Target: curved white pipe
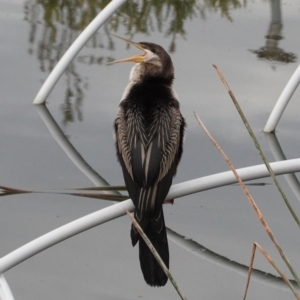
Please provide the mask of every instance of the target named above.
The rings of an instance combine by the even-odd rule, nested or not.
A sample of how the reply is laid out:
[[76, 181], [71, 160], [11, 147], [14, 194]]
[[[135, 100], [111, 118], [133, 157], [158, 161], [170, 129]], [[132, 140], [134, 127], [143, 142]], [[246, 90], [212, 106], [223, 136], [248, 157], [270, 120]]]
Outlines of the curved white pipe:
[[0, 300], [14, 300], [14, 298], [9, 286], [3, 274], [0, 274]]
[[287, 105], [298, 86], [300, 82], [300, 65], [299, 65], [282, 92], [274, 107], [264, 128], [264, 132], [271, 132], [275, 131], [277, 125]]
[[[4, 272], [25, 260], [38, 253], [64, 240], [91, 228], [121, 216], [125, 214], [125, 210], [132, 211], [134, 207], [131, 199], [113, 205], [78, 219], [54, 230], [32, 241], [13, 251], [0, 259], [0, 273]], [[220, 173], [196, 179], [178, 184], [172, 186], [166, 199], [172, 199], [184, 196], [190, 194], [231, 184], [236, 183], [235, 175], [230, 171]], [[237, 169], [237, 172], [244, 181], [270, 176], [264, 164], [240, 169]], [[270, 164], [276, 175], [300, 171], [300, 158], [285, 161], [275, 162]]]
[[70, 63], [87, 42], [92, 36], [107, 20], [126, 0], [112, 0], [94, 19], [84, 30], [73, 43], [66, 52], [60, 60], [52, 71], [34, 99], [33, 104], [40, 104], [44, 103], [46, 99], [57, 82]]

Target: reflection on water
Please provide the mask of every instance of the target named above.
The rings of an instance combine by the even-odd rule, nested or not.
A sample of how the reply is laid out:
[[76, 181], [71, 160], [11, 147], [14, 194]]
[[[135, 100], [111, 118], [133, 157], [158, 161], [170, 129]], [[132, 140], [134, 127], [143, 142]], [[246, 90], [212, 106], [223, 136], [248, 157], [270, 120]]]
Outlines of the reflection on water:
[[[224, 17], [231, 21], [230, 10], [242, 7], [242, 0], [205, 0], [201, 1], [193, 0], [178, 1], [174, 0], [162, 1], [145, 1], [127, 1], [121, 8], [104, 26], [104, 35], [99, 33], [95, 34], [87, 45], [89, 54], [77, 58], [66, 71], [67, 83], [64, 101], [60, 108], [63, 114], [63, 124], [83, 119], [81, 108], [84, 92], [88, 85], [87, 80], [82, 78], [78, 71], [78, 63], [91, 65], [96, 64], [103, 64], [113, 59], [97, 53], [95, 49], [103, 48], [109, 50], [114, 50], [114, 44], [108, 32], [117, 32], [120, 27], [125, 28], [126, 36], [132, 39], [136, 33], [149, 34], [155, 30], [163, 33], [170, 41], [168, 52], [176, 52], [176, 40], [177, 36], [186, 37], [185, 22], [194, 18], [206, 18], [206, 10], [219, 13]], [[30, 24], [29, 37], [29, 46], [28, 53], [37, 57], [42, 72], [50, 73], [56, 64], [68, 48], [80, 33], [109, 2], [109, 0], [87, 1], [57, 0], [53, 1], [43, 0], [27, 0], [24, 7], [25, 20]]]
[[52, 116], [48, 109], [46, 105], [38, 105], [34, 107], [37, 109], [38, 113], [51, 134], [56, 141], [64, 151], [77, 168], [81, 171], [97, 186], [109, 186], [108, 182], [101, 176], [88, 164], [71, 143], [61, 129]]
[[[69, 67], [66, 71], [67, 84], [63, 103], [61, 109], [63, 116], [63, 124], [83, 119], [81, 107], [85, 92], [88, 87], [88, 79], [84, 78], [78, 70], [78, 64], [95, 65], [100, 65], [112, 60], [112, 57], [105, 56], [104, 51], [96, 51], [99, 49], [114, 50], [114, 43], [108, 32], [116, 32], [120, 29], [124, 30], [128, 38], [133, 39], [136, 33], [150, 34], [155, 31], [161, 32], [169, 41], [168, 52], [176, 52], [176, 37], [186, 37], [186, 22], [198, 18], [205, 20], [209, 12], [217, 13], [229, 21], [232, 21], [231, 11], [235, 9], [247, 7], [247, 0], [187, 0], [183, 1], [175, 0], [162, 1], [152, 0], [145, 0], [141, 1], [127, 1], [104, 26], [102, 30], [94, 35], [86, 46], [84, 55], [80, 55]], [[50, 73], [64, 53], [80, 33], [110, 1], [108, 0], [82, 1], [62, 0], [26, 0], [24, 6], [25, 20], [30, 24], [28, 53], [38, 58], [41, 72]], [[282, 38], [281, 34], [282, 24], [280, 6], [280, 0], [270, 1], [271, 5], [272, 18], [266, 40], [266, 45], [258, 50], [252, 51], [260, 58], [283, 62], [295, 62], [296, 56], [292, 53], [288, 53], [278, 47], [278, 43]]]
[[[169, 228], [167, 228], [168, 237], [175, 243], [192, 254], [209, 261], [217, 265], [231, 270], [235, 272], [239, 273], [245, 277], [247, 277], [249, 266], [239, 263], [213, 251], [191, 239], [187, 237], [181, 235]], [[276, 286], [280, 285], [282, 288], [286, 288], [286, 285], [282, 278], [277, 276], [270, 273], [267, 273], [258, 269], [253, 268], [251, 278], [262, 282], [265, 284]], [[294, 287], [296, 285], [296, 281], [292, 279], [288, 279], [293, 283]]]
[[278, 47], [279, 41], [283, 38], [281, 35], [282, 26], [283, 28], [281, 17], [281, 0], [270, 0], [271, 10], [271, 20], [266, 38], [266, 45], [258, 50], [252, 51], [254, 53], [259, 57], [257, 58], [273, 61], [287, 63], [295, 62], [297, 57], [294, 53], [289, 53]]
[[206, 0], [205, 2], [205, 6], [212, 11], [216, 12], [220, 12], [222, 17], [224, 17], [231, 21], [233, 21], [232, 17], [230, 16], [230, 12], [231, 10], [243, 7], [246, 7], [247, 3], [247, 0], [240, 1], [238, 0]]
[[[287, 160], [287, 159], [277, 138], [276, 133], [264, 133], [266, 138], [269, 145], [269, 147], [276, 161], [280, 161]], [[290, 188], [293, 192], [298, 201], [300, 202], [300, 183], [295, 173], [290, 173], [292, 174], [285, 174], [284, 177], [286, 180]]]

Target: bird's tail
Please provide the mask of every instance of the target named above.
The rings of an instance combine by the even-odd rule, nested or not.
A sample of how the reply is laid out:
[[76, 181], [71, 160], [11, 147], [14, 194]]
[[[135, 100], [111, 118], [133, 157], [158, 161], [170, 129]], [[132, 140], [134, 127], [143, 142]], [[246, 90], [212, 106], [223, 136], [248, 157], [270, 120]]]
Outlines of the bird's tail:
[[[158, 263], [150, 250], [144, 241], [139, 235], [136, 231], [132, 224], [131, 235], [133, 247], [139, 240], [139, 253], [140, 263], [145, 282], [151, 286], [164, 286], [168, 279], [164, 272]], [[157, 211], [153, 217], [145, 222], [145, 218], [142, 219], [144, 224], [140, 224], [140, 225], [162, 259], [167, 268], [169, 268], [169, 253], [167, 237], [163, 212], [162, 208]]]

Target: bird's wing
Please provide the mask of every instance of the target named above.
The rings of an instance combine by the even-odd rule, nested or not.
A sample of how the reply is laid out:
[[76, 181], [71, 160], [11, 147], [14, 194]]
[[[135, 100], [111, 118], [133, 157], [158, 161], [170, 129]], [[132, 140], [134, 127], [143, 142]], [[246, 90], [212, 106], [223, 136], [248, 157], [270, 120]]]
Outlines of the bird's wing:
[[154, 167], [153, 166], [154, 151], [152, 151], [152, 147], [148, 148], [149, 144], [143, 115], [139, 112], [127, 107], [125, 109], [121, 104], [117, 117], [115, 121], [117, 146], [119, 154], [119, 158], [129, 174], [131, 179], [141, 187], [147, 187], [147, 182], [148, 174], [153, 169], [148, 166]]
[[[132, 126], [128, 126], [128, 122], [124, 108], [121, 105], [115, 121], [115, 135], [118, 154], [119, 159], [120, 159], [123, 166], [126, 169], [129, 174], [131, 178], [132, 181], [133, 179], [132, 165], [131, 158], [131, 149], [130, 144], [134, 141], [134, 137], [130, 137], [128, 129]], [[130, 119], [133, 116], [129, 116]], [[129, 131], [132, 132], [132, 129]]]
[[150, 186], [153, 181], [153, 177], [155, 177], [155, 170], [157, 167], [157, 162], [160, 158], [160, 153], [155, 145], [149, 138], [144, 115], [139, 111], [128, 111], [128, 117], [131, 122], [128, 121], [128, 136], [129, 146], [131, 150], [131, 158], [133, 177], [134, 181], [141, 187], [145, 187]]
[[131, 177], [141, 186], [148, 186], [154, 183], [154, 181], [160, 181], [169, 171], [176, 157], [181, 142], [181, 128], [184, 122], [178, 107], [173, 107], [164, 110], [156, 111], [148, 128], [145, 128], [145, 123], [142, 115], [129, 109], [125, 111], [121, 106], [116, 121], [118, 129], [117, 136], [118, 149], [121, 155], [125, 165]]
[[[173, 168], [174, 163], [176, 164], [174, 172], [176, 172], [176, 168], [181, 156], [182, 149], [178, 150], [182, 145], [182, 137], [183, 135], [184, 121], [178, 107], [172, 107], [165, 113], [164, 118], [160, 118], [158, 141], [162, 153], [162, 157], [160, 161], [160, 169], [158, 177], [158, 181], [161, 181], [167, 174], [171, 168]], [[172, 177], [176, 174], [174, 173]]]

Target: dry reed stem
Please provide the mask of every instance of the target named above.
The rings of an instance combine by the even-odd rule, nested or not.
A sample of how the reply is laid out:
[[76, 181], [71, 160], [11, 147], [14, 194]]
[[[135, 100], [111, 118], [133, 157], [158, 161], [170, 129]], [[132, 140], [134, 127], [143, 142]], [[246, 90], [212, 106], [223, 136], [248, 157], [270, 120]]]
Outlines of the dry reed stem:
[[[286, 196], [278, 182], [274, 172], [273, 171], [259, 144], [257, 139], [241, 108], [238, 103], [238, 102], [229, 86], [219, 68], [215, 65], [213, 65], [230, 96], [245, 125], [250, 135], [254, 142], [255, 146], [258, 150], [260, 155], [276, 185], [276, 186], [284, 200], [294, 219], [300, 227], [300, 222], [296, 213], [295, 213]], [[298, 276], [280, 247], [277, 242], [269, 227], [264, 226], [270, 237], [273, 242], [277, 248], [282, 258], [285, 262], [296, 281], [300, 287], [300, 281]]]
[[[1, 197], [18, 194], [35, 193], [46, 194], [50, 194], [67, 195], [83, 197], [96, 199], [112, 201], [116, 201], [120, 202], [125, 200], [129, 198], [129, 196], [128, 195], [116, 194], [94, 193], [74, 192], [65, 192], [63, 189], [62, 191], [56, 190], [25, 190], [8, 187], [4, 186], [0, 186], [0, 190], [2, 190], [3, 192], [0, 191], [0, 197]], [[117, 189], [109, 189], [101, 188], [100, 186], [99, 190], [107, 191], [115, 190], [119, 190]], [[89, 190], [94, 191], [92, 190], [94, 189], [84, 189], [78, 188], [80, 189], [73, 189], [78, 191], [83, 190]], [[98, 190], [97, 187], [94, 190]]]
[[250, 279], [252, 272], [253, 266], [255, 255], [256, 246], [254, 242], [252, 249], [250, 261], [248, 272], [247, 283], [246, 281], [246, 286], [244, 294], [243, 300], [247, 299], [246, 298], [247, 293], [250, 281]]
[[291, 272], [297, 283], [299, 286], [299, 279], [296, 273], [288, 260], [281, 247], [280, 247], [271, 230], [264, 218], [261, 212], [255, 202], [246, 186], [244, 184], [233, 165], [225, 153], [221, 148], [214, 138], [213, 138], [204, 125], [196, 113], [194, 111], [194, 114], [198, 122], [212, 142], [221, 154], [224, 159], [234, 174], [238, 182], [242, 188], [255, 212], [270, 238], [274, 244]]
[[0, 185], [0, 189], [1, 189], [8, 192], [19, 192], [23, 193], [28, 192], [28, 193], [49, 192], [55, 192], [69, 190], [74, 190], [95, 191], [125, 191], [127, 190], [125, 186], [101, 186], [85, 187], [81, 187], [57, 189], [25, 189], [27, 190]]
[[251, 254], [249, 269], [248, 274], [247, 282], [243, 299], [244, 300], [246, 299], [247, 294], [250, 281], [251, 274], [254, 261], [255, 253], [257, 247], [268, 261], [274, 268], [279, 274], [291, 290], [297, 299], [300, 300], [300, 296], [297, 292], [294, 287], [289, 280], [285, 274], [281, 271], [272, 258], [257, 242], [253, 243], [253, 246]]
[[186, 300], [188, 299], [183, 295], [183, 294], [181, 290], [168, 269], [162, 260], [160, 256], [151, 242], [146, 235], [143, 230], [140, 226], [135, 219], [127, 209], [126, 211], [127, 215], [128, 215], [132, 222], [135, 227], [147, 245], [157, 261], [173, 285], [175, 289], [181, 298], [181, 299]]
[[275, 184], [285, 203], [293, 217], [298, 226], [300, 227], [300, 221], [296, 213], [293, 209], [288, 199], [280, 185], [277, 179], [275, 174], [272, 169], [266, 157], [263, 152], [257, 139], [254, 133], [243, 112], [238, 102], [229, 86], [224, 77], [219, 69], [216, 65], [212, 65], [216, 70], [221, 80], [228, 92], [231, 98], [247, 129], [250, 135], [253, 140], [256, 147], [262, 159], [265, 164], [267, 169], [271, 176]]

